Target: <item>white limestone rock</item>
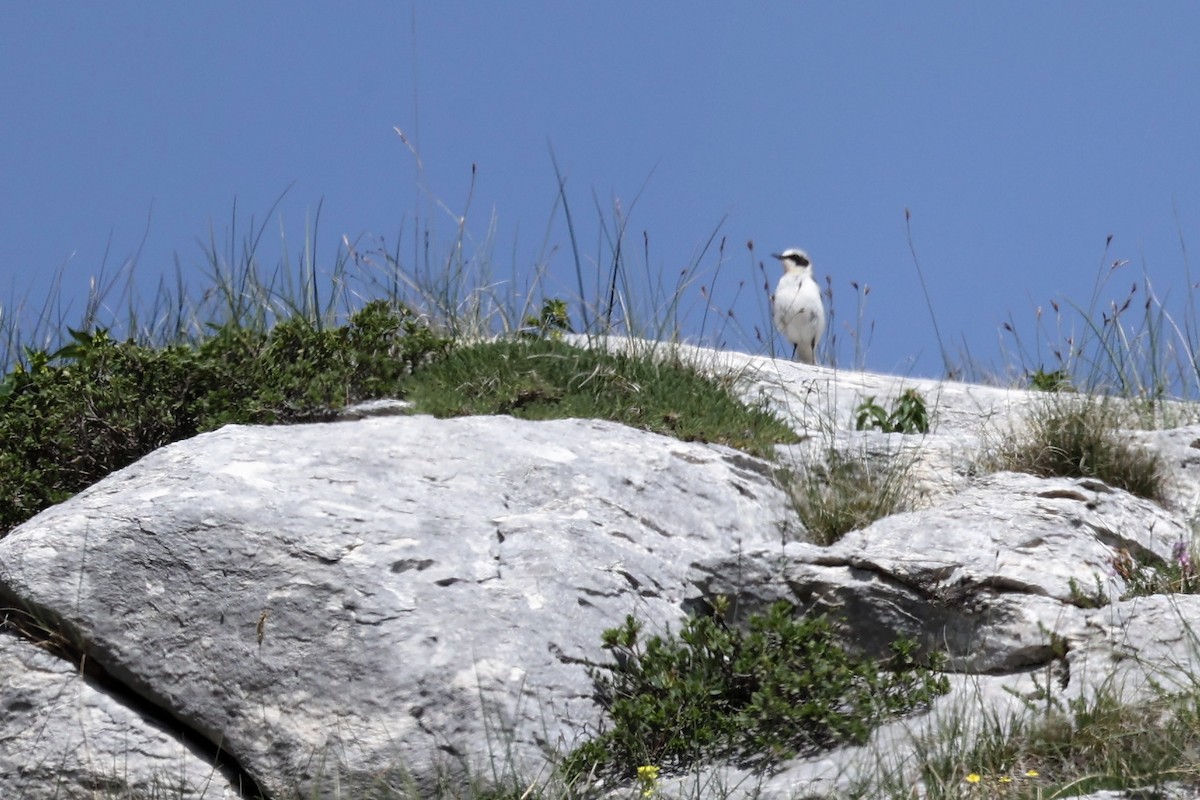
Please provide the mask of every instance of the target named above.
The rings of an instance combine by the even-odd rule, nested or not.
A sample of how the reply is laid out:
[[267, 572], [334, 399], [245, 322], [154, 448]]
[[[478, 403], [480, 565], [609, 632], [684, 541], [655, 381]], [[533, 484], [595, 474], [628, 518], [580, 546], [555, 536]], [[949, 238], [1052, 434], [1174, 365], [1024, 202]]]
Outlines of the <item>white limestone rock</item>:
[[384, 417], [351, 422], [271, 428], [228, 427], [158, 451], [14, 531], [0, 543], [0, 586], [23, 604], [59, 621], [114, 678], [229, 754], [273, 796], [407, 781], [429, 786], [443, 771], [490, 775], [513, 766], [534, 772], [551, 753], [564, 751], [600, 719], [584, 664], [604, 659], [600, 634], [633, 613], [657, 626], [677, 625], [691, 588], [684, 579], [689, 563], [749, 548], [780, 547], [793, 534], [788, 505], [765, 463], [725, 448], [686, 443], [599, 421], [526, 422], [504, 417], [474, 418]]
[[0, 631], [0, 797], [28, 800], [58, 800], [65, 797], [85, 797], [81, 792], [91, 786], [99, 797], [170, 797], [185, 800], [226, 800], [241, 796], [217, 764], [220, 756], [212, 749], [192, 746], [178, 736], [179, 731], [160, 727], [164, 720], [146, 717], [144, 708], [132, 707], [95, 686], [65, 660], [10, 633]]

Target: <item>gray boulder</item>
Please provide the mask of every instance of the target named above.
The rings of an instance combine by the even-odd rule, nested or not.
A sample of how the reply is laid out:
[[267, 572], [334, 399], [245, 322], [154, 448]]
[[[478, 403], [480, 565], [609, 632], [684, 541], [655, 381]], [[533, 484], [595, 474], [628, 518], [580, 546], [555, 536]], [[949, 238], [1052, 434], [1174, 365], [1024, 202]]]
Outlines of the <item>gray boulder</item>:
[[[696, 565], [690, 580], [708, 596], [726, 595], [743, 614], [757, 613], [779, 598], [844, 619], [853, 643], [874, 657], [886, 657], [889, 643], [899, 637], [912, 638], [929, 649], [947, 654], [954, 671], [984, 673], [1012, 672], [1046, 663], [1059, 647], [1054, 640], [1082, 635], [1083, 608], [1115, 602], [1128, 590], [1113, 565], [1123, 551], [1144, 562], [1168, 563], [1180, 542], [1190, 542], [1190, 532], [1179, 520], [1154, 503], [1131, 496], [1093, 480], [1041, 479], [1022, 474], [999, 473], [980, 478], [974, 486], [929, 509], [886, 517], [826, 548], [803, 542]], [[751, 578], [740, 565], [748, 562], [759, 570]]]
[[694, 592], [684, 578], [692, 561], [781, 545], [794, 535], [785, 495], [773, 484], [767, 464], [725, 448], [688, 444], [604, 422], [581, 420], [535, 423], [500, 417], [439, 421], [425, 416], [388, 418], [282, 428], [232, 427], [164, 448], [35, 519], [0, 542], [0, 583], [11, 600], [63, 627], [68, 637], [120, 684], [226, 754], [273, 797], [355, 791], [508, 773], [533, 774], [600, 722], [585, 664], [604, 660], [600, 634], [633, 613], [657, 626], [678, 625], [683, 602]]

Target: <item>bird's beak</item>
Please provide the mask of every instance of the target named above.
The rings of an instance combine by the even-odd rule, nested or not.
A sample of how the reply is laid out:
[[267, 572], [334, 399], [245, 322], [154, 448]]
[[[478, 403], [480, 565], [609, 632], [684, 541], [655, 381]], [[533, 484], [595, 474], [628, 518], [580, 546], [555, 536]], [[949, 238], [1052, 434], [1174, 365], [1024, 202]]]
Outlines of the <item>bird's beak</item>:
[[771, 254], [772, 257], [778, 260], [782, 260], [783, 256], [780, 254]]

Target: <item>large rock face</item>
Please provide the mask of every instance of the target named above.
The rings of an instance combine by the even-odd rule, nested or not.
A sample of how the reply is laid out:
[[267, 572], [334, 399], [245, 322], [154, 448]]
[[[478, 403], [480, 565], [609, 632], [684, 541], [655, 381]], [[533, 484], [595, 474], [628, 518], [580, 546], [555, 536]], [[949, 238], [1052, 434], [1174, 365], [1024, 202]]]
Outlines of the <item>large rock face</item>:
[[[601, 723], [586, 665], [605, 660], [600, 634], [633, 613], [655, 628], [676, 627], [694, 601], [725, 594], [742, 616], [781, 598], [842, 617], [853, 646], [876, 653], [901, 634], [946, 651], [959, 674], [952, 694], [930, 714], [884, 726], [871, 746], [795, 763], [769, 779], [723, 769], [712, 785], [784, 798], [835, 789], [878, 761], [878, 747], [903, 748], [907, 737], [964, 703], [1008, 704], [1039, 689], [1035, 675], [1052, 673], [1065, 694], [1082, 693], [1115, 676], [1130, 699], [1154, 682], [1187, 681], [1197, 649], [1187, 624], [1200, 610], [1190, 595], [1119, 600], [1128, 588], [1114, 560], [1127, 553], [1146, 562], [1169, 562], [1180, 541], [1192, 541], [1186, 518], [1200, 492], [1199, 428], [1138, 434], [1176, 465], [1170, 510], [1091, 481], [979, 473], [976, 456], [988, 441], [1019, 422], [1030, 396], [1004, 390], [888, 378], [698, 351], [703, 364], [737, 369], [747, 398], [773, 403], [808, 440], [780, 451], [781, 462], [800, 470], [813, 446], [912, 457], [918, 509], [878, 521], [827, 548], [809, 543], [772, 466], [726, 448], [681, 442], [603, 422], [394, 416], [282, 428], [231, 427], [164, 448], [0, 539], [0, 596], [60, 642], [53, 652], [85, 653], [82, 671], [26, 639], [0, 634], [0, 798], [167, 796], [184, 798], [373, 796], [386, 790], [510, 774], [532, 776]], [[935, 431], [926, 438], [853, 433], [852, 409], [868, 395], [885, 405], [906, 386], [919, 389], [935, 408]]]
[[427, 787], [442, 773], [484, 775], [513, 768], [531, 772], [599, 721], [584, 663], [602, 661], [601, 634], [632, 612], [656, 625], [677, 624], [682, 603], [696, 592], [684, 579], [692, 561], [781, 545], [795, 534], [783, 493], [771, 482], [767, 465], [731, 450], [684, 443], [604, 422], [582, 420], [534, 423], [505, 418], [390, 418], [284, 428], [228, 428], [161, 450], [31, 522], [0, 542], [0, 577], [7, 595], [58, 625], [117, 681], [223, 751], [273, 797], [404, 785], [411, 775]]

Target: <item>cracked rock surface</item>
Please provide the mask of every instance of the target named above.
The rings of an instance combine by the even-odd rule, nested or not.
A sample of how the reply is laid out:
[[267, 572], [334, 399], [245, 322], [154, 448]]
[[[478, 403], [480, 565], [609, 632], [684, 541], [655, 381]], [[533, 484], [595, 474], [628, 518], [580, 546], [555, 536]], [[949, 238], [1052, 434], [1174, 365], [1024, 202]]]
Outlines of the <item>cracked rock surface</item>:
[[80, 788], [114, 786], [122, 795], [174, 797], [183, 800], [224, 800], [234, 794], [234, 785], [213, 765], [204, 749], [195, 750], [173, 732], [82, 678], [68, 662], [10, 633], [0, 634], [0, 797], [36, 800], [79, 796]]
[[510, 758], [534, 773], [548, 753], [565, 749], [599, 719], [584, 662], [605, 660], [600, 635], [632, 612], [654, 625], [679, 625], [689, 563], [749, 548], [780, 547], [791, 524], [787, 504], [765, 464], [731, 450], [681, 442], [604, 422], [581, 420], [535, 423], [503, 417], [444, 420], [415, 416], [276, 428], [231, 427], [162, 449], [33, 520], [0, 542], [0, 582], [6, 594], [58, 625], [116, 680], [228, 754], [273, 797], [403, 782], [409, 773], [424, 785], [464, 767], [478, 775], [506, 769]]
[[1113, 564], [1123, 551], [1145, 563], [1167, 564], [1179, 542], [1190, 542], [1190, 529], [1162, 507], [1092, 480], [1044, 479], [1016, 473], [998, 473], [980, 478], [974, 486], [930, 508], [884, 518], [826, 548], [803, 542], [697, 565], [691, 579], [707, 596], [726, 595], [745, 614], [756, 613], [779, 598], [842, 618], [854, 644], [876, 657], [886, 657], [889, 643], [902, 636], [947, 654], [954, 670], [976, 673], [1010, 672], [1046, 663], [1055, 649], [1049, 633], [1068, 639], [1084, 635], [1085, 608], [1115, 602], [1129, 589]]

